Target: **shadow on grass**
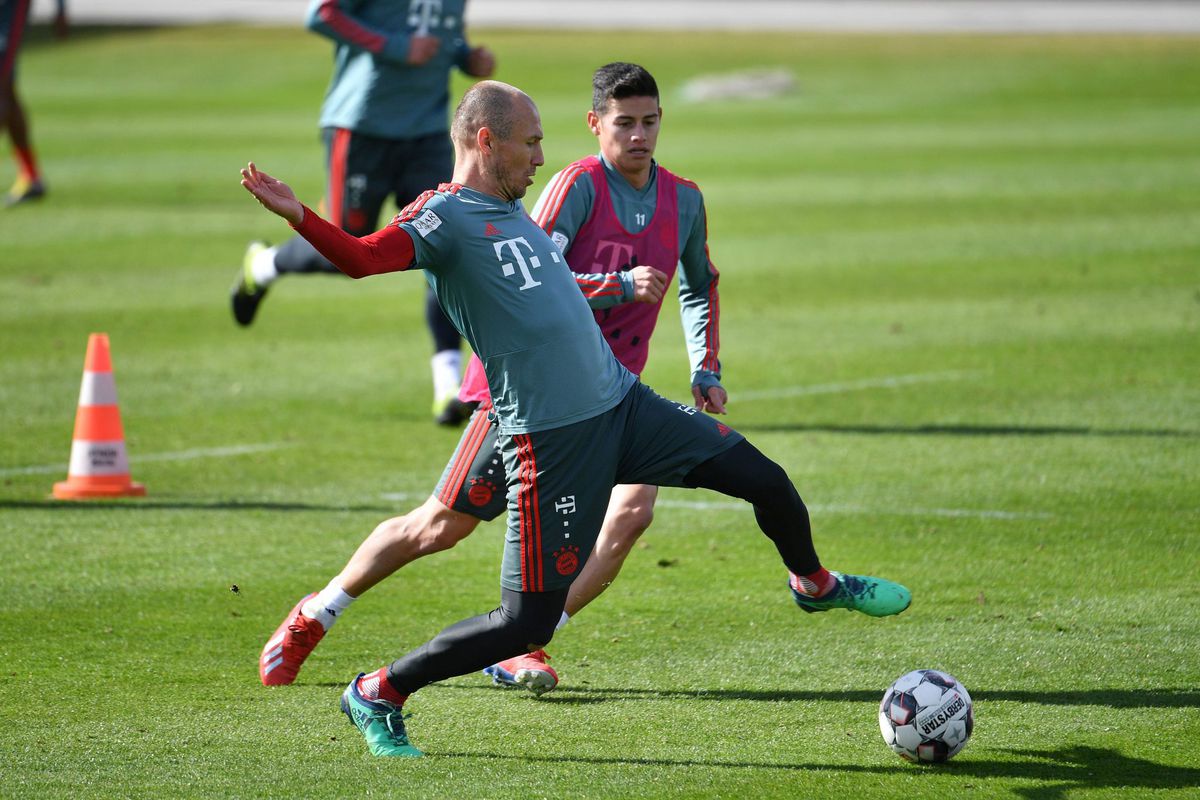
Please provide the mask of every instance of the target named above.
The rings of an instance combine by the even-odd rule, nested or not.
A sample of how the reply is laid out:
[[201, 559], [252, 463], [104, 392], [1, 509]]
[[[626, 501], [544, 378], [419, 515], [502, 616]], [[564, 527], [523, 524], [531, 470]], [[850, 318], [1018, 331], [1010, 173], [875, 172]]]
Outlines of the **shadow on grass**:
[[1030, 780], [1042, 781], [1045, 785], [1013, 787], [1011, 791], [1030, 800], [1058, 800], [1079, 789], [1179, 789], [1200, 786], [1200, 769], [1170, 766], [1143, 759], [1127, 757], [1115, 750], [1083, 746], [1071, 746], [1056, 750], [1036, 751], [1006, 751], [1017, 757], [1036, 761], [994, 761], [958, 760], [935, 766], [919, 767], [898, 762], [892, 766], [841, 765], [837, 764], [642, 758], [599, 758], [564, 755], [540, 756], [458, 752], [429, 753], [434, 756], [528, 762], [573, 763], [594, 765], [755, 769], [889, 775], [919, 769], [929, 776], [944, 775], [959, 778]]
[[1200, 438], [1200, 431], [1169, 429], [1102, 429], [1080, 426], [957, 425], [941, 425], [935, 424], [904, 426], [823, 424], [799, 423], [779, 423], [745, 424], [736, 426], [741, 433], [747, 431], [780, 433], [799, 432], [870, 435], [930, 435], [953, 436], [1067, 436], [1100, 437]]
[[[837, 691], [803, 690], [684, 690], [633, 688], [612, 688], [570, 685], [561, 687], [539, 699], [540, 703], [585, 704], [641, 698], [662, 699], [736, 700], [774, 702], [863, 702], [878, 703], [883, 693], [875, 690], [845, 690]], [[972, 698], [977, 702], [1010, 702], [1070, 706], [1095, 705], [1117, 709], [1134, 708], [1200, 708], [1200, 689], [1153, 689], [1135, 690], [1113, 689], [1093, 689], [1073, 691], [972, 691]], [[439, 688], [495, 692], [494, 686], [482, 683], [474, 685], [458, 684], [438, 684]]]
[[285, 502], [224, 500], [202, 501], [161, 501], [129, 498], [120, 500], [90, 500], [85, 502], [65, 501], [50, 499], [38, 501], [0, 500], [0, 509], [24, 509], [50, 511], [131, 511], [154, 510], [199, 510], [236, 511], [255, 510], [293, 512], [372, 512], [384, 514], [395, 514], [397, 506], [367, 504], [363, 505], [334, 505]]

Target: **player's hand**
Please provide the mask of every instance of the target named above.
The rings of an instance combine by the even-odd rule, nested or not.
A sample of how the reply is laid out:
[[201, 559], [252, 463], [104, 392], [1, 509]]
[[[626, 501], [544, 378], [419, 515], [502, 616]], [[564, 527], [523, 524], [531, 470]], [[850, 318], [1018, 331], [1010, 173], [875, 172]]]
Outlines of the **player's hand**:
[[707, 395], [702, 394], [700, 385], [693, 385], [692, 390], [694, 401], [694, 407], [698, 410], [723, 415], [727, 413], [725, 405], [728, 401], [728, 394], [722, 386], [712, 386], [707, 390]]
[[467, 59], [466, 72], [469, 76], [480, 78], [488, 78], [494, 73], [496, 62], [494, 54], [486, 47], [480, 46], [471, 49]]
[[412, 35], [410, 39], [409, 51], [406, 59], [408, 64], [414, 66], [424, 65], [436, 55], [440, 47], [440, 41], [437, 37], [422, 35]]
[[298, 225], [303, 219], [304, 213], [302, 205], [288, 185], [258, 170], [254, 163], [250, 162], [247, 167], [241, 170], [241, 185], [256, 198], [261, 205], [294, 225]]
[[651, 266], [638, 266], [629, 271], [633, 281], [634, 291], [633, 302], [656, 303], [662, 299], [668, 282], [667, 274]]

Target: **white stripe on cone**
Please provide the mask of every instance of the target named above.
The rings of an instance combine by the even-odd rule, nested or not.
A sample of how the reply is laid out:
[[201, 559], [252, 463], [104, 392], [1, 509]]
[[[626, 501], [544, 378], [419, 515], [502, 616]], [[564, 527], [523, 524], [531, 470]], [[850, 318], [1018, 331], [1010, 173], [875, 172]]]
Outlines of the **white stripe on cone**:
[[114, 376], [112, 372], [98, 372], [84, 371], [82, 380], [79, 401], [79, 406], [117, 405], [117, 399]]
[[69, 476], [113, 476], [128, 475], [130, 471], [124, 441], [97, 441], [75, 440], [72, 443], [69, 470]]

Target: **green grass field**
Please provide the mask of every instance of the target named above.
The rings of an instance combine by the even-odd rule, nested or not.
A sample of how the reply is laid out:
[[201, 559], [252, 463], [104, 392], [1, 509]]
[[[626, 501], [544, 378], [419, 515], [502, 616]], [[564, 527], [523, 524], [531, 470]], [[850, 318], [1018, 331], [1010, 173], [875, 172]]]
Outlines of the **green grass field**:
[[[289, 688], [263, 689], [254, 667], [261, 645], [296, 598], [325, 584], [371, 527], [428, 495], [458, 436], [429, 422], [428, 346], [419, 277], [289, 279], [276, 286], [251, 330], [233, 325], [226, 295], [247, 240], [287, 234], [237, 186], [239, 166], [251, 158], [315, 203], [325, 182], [315, 116], [330, 70], [327, 45], [301, 30], [221, 28], [80, 31], [64, 44], [36, 35], [24, 51], [20, 79], [52, 194], [43, 204], [0, 213], [0, 596], [0, 797], [557, 797], [1200, 798], [1200, 482], [1200, 41], [1195, 38], [856, 37], [475, 32], [498, 52], [501, 78], [527, 89], [542, 106], [547, 163], [529, 201], [558, 166], [596, 149], [582, 122], [592, 68], [611, 59], [639, 60], [658, 75], [666, 110], [659, 157], [706, 190], [713, 258], [722, 272], [722, 351], [733, 424], [787, 468], [812, 510], [818, 548], [830, 567], [888, 575], [914, 588], [914, 606], [897, 619], [802, 614], [790, 603], [781, 566], [748, 510], [713, 494], [665, 491], [655, 522], [615, 587], [561, 632], [550, 648], [564, 683], [540, 701], [469, 675], [426, 688], [410, 701], [412, 739], [430, 755], [417, 763], [373, 759], [336, 707], [344, 683], [417, 645], [446, 624], [496, 605], [502, 523], [487, 525], [456, 549], [413, 565], [360, 600]], [[48, 499], [52, 483], [65, 477], [85, 344], [91, 331], [109, 332], [133, 475], [149, 487], [146, 499], [73, 505]], [[953, 672], [976, 698], [975, 738], [949, 765], [910, 766], [887, 751], [876, 727], [877, 700], [894, 677], [921, 666]], [[755, 68], [790, 70], [798, 90], [775, 99], [685, 103], [687, 80]], [[670, 396], [686, 397], [688, 376], [675, 309], [666, 308], [646, 380]]]

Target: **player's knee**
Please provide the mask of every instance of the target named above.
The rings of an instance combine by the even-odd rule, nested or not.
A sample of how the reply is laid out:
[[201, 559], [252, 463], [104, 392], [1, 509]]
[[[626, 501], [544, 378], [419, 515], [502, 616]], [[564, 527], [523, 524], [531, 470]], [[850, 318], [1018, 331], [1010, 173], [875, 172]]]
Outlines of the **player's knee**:
[[509, 596], [499, 609], [501, 623], [510, 642], [518, 648], [532, 645], [532, 650], [544, 646], [550, 642], [554, 635], [556, 626], [560, 619], [567, 593], [565, 589], [555, 594], [538, 595], [516, 598], [517, 602], [506, 602], [515, 599]]
[[432, 499], [404, 517], [396, 518], [397, 528], [393, 535], [398, 547], [405, 547], [414, 558], [450, 549], [473, 532], [479, 521], [469, 515], [454, 511]]
[[501, 622], [503, 639], [515, 650], [527, 647], [529, 651], [544, 647], [552, 640], [560, 614], [550, 619], [549, 615], [525, 612], [505, 617]]
[[626, 556], [637, 540], [652, 524], [654, 516], [653, 504], [646, 503], [623, 507], [615, 513], [609, 524], [605, 526], [603, 533], [596, 546], [597, 552], [604, 556]]
[[442, 517], [429, 521], [418, 534], [418, 546], [422, 555], [447, 550], [453, 547], [468, 536], [476, 526], [474, 519], [462, 514], [451, 517]]

